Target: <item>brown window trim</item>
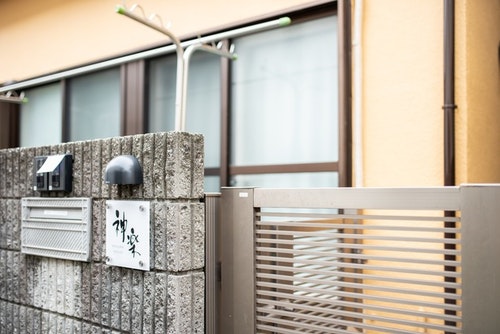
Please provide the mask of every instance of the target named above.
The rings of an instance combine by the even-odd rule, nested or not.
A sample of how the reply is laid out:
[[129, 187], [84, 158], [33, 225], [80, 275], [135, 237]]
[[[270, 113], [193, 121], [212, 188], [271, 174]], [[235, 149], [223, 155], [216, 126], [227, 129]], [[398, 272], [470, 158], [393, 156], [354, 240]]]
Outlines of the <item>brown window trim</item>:
[[146, 84], [146, 60], [140, 60], [124, 64], [121, 67], [121, 120], [121, 135], [130, 135], [145, 133], [145, 126]]
[[0, 149], [17, 147], [20, 143], [20, 137], [19, 128], [16, 124], [20, 124], [20, 118], [19, 114], [21, 107], [17, 104], [5, 102], [0, 102]]
[[[229, 168], [230, 136], [230, 116], [231, 94], [231, 71], [230, 60], [224, 57], [221, 57], [221, 121], [220, 130], [221, 128], [220, 155], [220, 164], [221, 168], [219, 169], [220, 187], [229, 185]], [[224, 40], [225, 46], [229, 46], [229, 40]]]
[[220, 176], [221, 170], [220, 168], [214, 167], [208, 167], [204, 169], [204, 175], [207, 176]]
[[320, 163], [310, 163], [288, 164], [264, 165], [242, 166], [229, 166], [230, 175], [253, 174], [262, 174], [285, 173], [294, 173], [317, 172], [338, 172], [338, 162], [324, 162]]
[[62, 79], [60, 82], [61, 87], [62, 107], [62, 135], [61, 133], [62, 142], [68, 142], [70, 137], [70, 98], [71, 84], [71, 80], [66, 79]]

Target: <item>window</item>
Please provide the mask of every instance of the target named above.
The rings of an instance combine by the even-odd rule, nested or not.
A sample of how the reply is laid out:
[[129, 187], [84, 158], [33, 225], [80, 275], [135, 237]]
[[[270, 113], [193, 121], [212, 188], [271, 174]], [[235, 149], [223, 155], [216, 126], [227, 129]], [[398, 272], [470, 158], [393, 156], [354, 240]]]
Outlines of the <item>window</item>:
[[[332, 16], [240, 38], [234, 41], [240, 58], [232, 65], [231, 148], [231, 166], [234, 166], [230, 185], [238, 186], [247, 185], [263, 185], [284, 183], [290, 186], [338, 186], [334, 169], [328, 176], [323, 173], [321, 178], [314, 174], [325, 166], [316, 163], [331, 163], [333, 167], [338, 160], [338, 139], [337, 34], [336, 17]], [[297, 164], [297, 172], [301, 171], [301, 175], [283, 174], [279, 173], [279, 169], [290, 169], [279, 165], [292, 165]], [[270, 165], [275, 165], [275, 177], [268, 176], [252, 177], [237, 174], [268, 173]]]
[[111, 69], [78, 77], [72, 78], [70, 82], [69, 103], [69, 141], [75, 141], [116, 136], [120, 136], [120, 72], [119, 68]]
[[[59, 82], [26, 90], [26, 94], [29, 98], [29, 103], [21, 105], [20, 120], [20, 146], [38, 146], [59, 144], [64, 141], [74, 141], [108, 137], [120, 135], [120, 68], [114, 68], [68, 79], [69, 84], [65, 85]], [[63, 95], [67, 98], [67, 107], [63, 102]], [[63, 122], [66, 114], [67, 122]]]
[[[275, 186], [304, 187], [337, 186], [339, 182], [338, 167], [339, 153], [337, 29], [336, 16], [331, 15], [282, 28], [234, 39], [238, 61], [228, 62], [210, 54], [196, 53], [191, 61], [188, 82], [186, 131], [205, 134], [205, 190], [218, 191], [221, 185], [242, 186]], [[174, 54], [149, 61], [149, 109], [148, 132], [174, 130], [176, 58]], [[222, 96], [228, 96], [228, 110], [224, 112]], [[229, 181], [221, 177], [225, 170], [229, 171]], [[226, 63], [231, 70], [222, 71]], [[228, 140], [224, 141], [224, 133], [229, 133]], [[222, 127], [225, 122], [229, 128]]]
[[[204, 134], [205, 160], [206, 169], [220, 170], [221, 111], [221, 87], [220, 60], [218, 56], [198, 51], [191, 57], [188, 82], [186, 109], [186, 131]], [[149, 65], [150, 90], [149, 95], [149, 114], [148, 131], [150, 132], [174, 130], [176, 60], [175, 55], [152, 60]], [[218, 191], [220, 187], [219, 177], [215, 175], [207, 175], [205, 181], [205, 190], [210, 191]]]
[[21, 104], [20, 121], [20, 146], [25, 147], [40, 146], [57, 144], [62, 141], [62, 92], [60, 83], [52, 84], [26, 90], [26, 96], [29, 96], [29, 103]]

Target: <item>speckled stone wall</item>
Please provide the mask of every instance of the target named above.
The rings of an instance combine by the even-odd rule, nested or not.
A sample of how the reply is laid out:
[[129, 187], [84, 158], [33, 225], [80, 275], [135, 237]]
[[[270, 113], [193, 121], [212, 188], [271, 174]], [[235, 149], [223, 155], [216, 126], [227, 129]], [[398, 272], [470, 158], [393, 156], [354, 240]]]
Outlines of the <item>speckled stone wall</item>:
[[[203, 136], [179, 132], [169, 132], [120, 137], [42, 147], [0, 150], [0, 333], [204, 333], [204, 255], [203, 160]], [[37, 196], [64, 197], [92, 197], [92, 253], [90, 262], [72, 261], [21, 254], [21, 198]], [[105, 265], [105, 203], [107, 199], [144, 200], [151, 202], [151, 271], [142, 271]], [[70, 152], [73, 156], [73, 191], [69, 193], [40, 193], [32, 190], [33, 170], [33, 157], [40, 155], [62, 154]], [[133, 154], [140, 161], [144, 174], [144, 184], [135, 186], [106, 185], [104, 181], [104, 171], [110, 159], [121, 154]]]

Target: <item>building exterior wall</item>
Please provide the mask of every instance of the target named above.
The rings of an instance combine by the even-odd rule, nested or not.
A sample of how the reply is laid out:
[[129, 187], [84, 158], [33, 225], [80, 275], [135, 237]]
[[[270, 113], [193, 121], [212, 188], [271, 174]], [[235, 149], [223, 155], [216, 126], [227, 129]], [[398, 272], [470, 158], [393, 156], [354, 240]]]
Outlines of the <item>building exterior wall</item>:
[[[62, 144], [57, 146], [0, 150], [0, 280], [0, 333], [204, 333], [204, 207], [201, 201], [203, 194], [203, 136], [176, 132], [150, 134]], [[73, 190], [70, 194], [55, 193], [60, 196], [92, 198], [92, 242], [90, 263], [21, 254], [21, 198], [41, 195], [32, 190], [33, 158], [38, 155], [60, 154], [70, 152], [73, 156]], [[108, 199], [150, 201], [151, 232], [151, 271], [143, 271], [107, 265], [105, 259], [106, 203]], [[143, 185], [107, 185], [103, 173], [110, 159], [121, 154], [131, 154], [137, 157], [143, 167], [144, 181]]]
[[443, 12], [442, 1], [427, 0], [423, 1], [409, 1], [384, 0], [380, 1], [364, 1], [362, 16], [362, 62], [363, 70], [362, 120], [364, 186], [413, 186], [442, 185], [443, 173], [443, 112], [441, 108], [443, 103], [443, 51], [442, 40]]
[[[363, 2], [362, 19], [362, 94], [359, 98], [362, 104], [362, 176], [364, 186], [443, 185], [443, 19], [443, 1], [408, 1], [382, 0], [378, 1], [354, 1], [354, 6]], [[456, 125], [455, 144], [456, 166], [456, 184], [465, 183], [500, 182], [500, 157], [498, 145], [500, 141], [500, 68], [499, 44], [500, 40], [500, 2], [483, 0], [479, 1], [455, 1], [455, 65]]]
[[[0, 83], [11, 80], [21, 80], [45, 74], [134, 51], [159, 45], [169, 43], [169, 39], [164, 35], [120, 15], [115, 12], [116, 5], [125, 2], [117, 0], [80, 0], [76, 1], [54, 0], [44, 1], [25, 0], [21, 1], [0, 1], [0, 43], [2, 51], [0, 66]], [[128, 8], [136, 3], [140, 4], [147, 16], [156, 13], [161, 17], [165, 25], [171, 23], [170, 31], [182, 38], [192, 38], [209, 31], [218, 30], [231, 25], [244, 23], [269, 14], [306, 5], [312, 5], [328, 1], [297, 0], [253, 1], [236, 0], [230, 1], [206, 1], [198, 0], [180, 1], [143, 0], [126, 2]], [[138, 8], [136, 13], [141, 14]]]
[[500, 183], [500, 44], [500, 1], [478, 0], [480, 1], [457, 1], [456, 10], [456, 64], [457, 88], [456, 103], [458, 107], [456, 112], [457, 122], [457, 136], [456, 140], [457, 152], [457, 183]]

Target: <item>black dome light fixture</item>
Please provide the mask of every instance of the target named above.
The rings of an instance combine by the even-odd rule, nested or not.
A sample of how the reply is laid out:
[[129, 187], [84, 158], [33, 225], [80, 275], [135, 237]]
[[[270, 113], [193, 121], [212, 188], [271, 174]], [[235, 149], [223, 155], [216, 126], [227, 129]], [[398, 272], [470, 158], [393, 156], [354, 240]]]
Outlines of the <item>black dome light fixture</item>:
[[140, 164], [136, 157], [131, 155], [121, 155], [112, 159], [107, 165], [105, 171], [105, 183], [108, 184], [131, 185], [143, 183], [143, 172]]

